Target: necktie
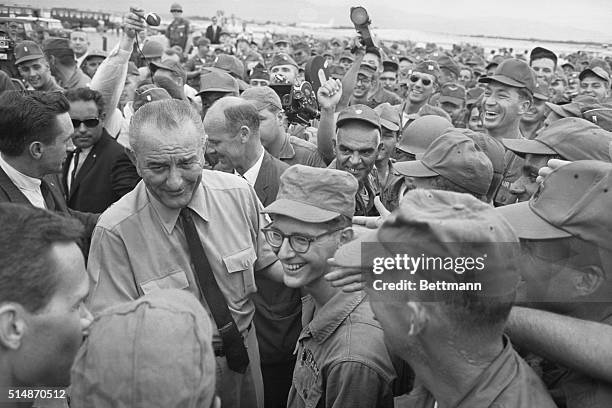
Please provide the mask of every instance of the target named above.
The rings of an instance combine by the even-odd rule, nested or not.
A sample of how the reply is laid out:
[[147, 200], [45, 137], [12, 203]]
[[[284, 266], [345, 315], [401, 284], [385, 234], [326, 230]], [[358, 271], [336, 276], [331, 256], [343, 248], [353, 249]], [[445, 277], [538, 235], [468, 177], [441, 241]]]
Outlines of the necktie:
[[184, 232], [186, 237], [192, 262], [194, 266], [196, 281], [203, 296], [206, 300], [221, 337], [228, 365], [231, 370], [240, 373], [244, 373], [249, 363], [249, 358], [242, 337], [232, 316], [224, 296], [219, 287], [207, 258], [196, 229], [191, 210], [187, 208], [183, 208], [180, 213]]
[[77, 172], [78, 172], [78, 168], [81, 150], [82, 149], [78, 148], [74, 151], [73, 156], [73, 160], [74, 166], [73, 164], [73, 169], [70, 176], [70, 182], [69, 189], [71, 193], [73, 188]]

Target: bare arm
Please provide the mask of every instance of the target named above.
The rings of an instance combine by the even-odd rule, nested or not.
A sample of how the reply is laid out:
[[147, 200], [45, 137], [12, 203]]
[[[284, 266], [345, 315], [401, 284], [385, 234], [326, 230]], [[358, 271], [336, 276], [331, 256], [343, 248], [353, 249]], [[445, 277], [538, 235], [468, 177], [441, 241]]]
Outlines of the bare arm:
[[539, 310], [521, 307], [514, 307], [511, 312], [506, 329], [512, 341], [534, 353], [553, 361], [591, 376], [605, 381], [612, 382], [612, 327], [606, 324], [578, 319]]
[[321, 109], [321, 113], [319, 125], [317, 132], [317, 147], [321, 155], [328, 165], [334, 158], [333, 145], [333, 140], [335, 129], [334, 113], [337, 105], [341, 97], [343, 88], [342, 83], [338, 80], [333, 79], [325, 80], [321, 70], [319, 76], [322, 84], [317, 93], [318, 101]]

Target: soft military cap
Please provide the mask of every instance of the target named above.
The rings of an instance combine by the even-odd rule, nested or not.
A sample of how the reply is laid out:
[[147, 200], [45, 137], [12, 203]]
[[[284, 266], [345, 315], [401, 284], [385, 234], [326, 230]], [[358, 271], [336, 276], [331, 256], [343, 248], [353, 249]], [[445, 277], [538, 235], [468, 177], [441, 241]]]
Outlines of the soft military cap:
[[498, 82], [502, 84], [517, 88], [524, 88], [529, 90], [533, 94], [536, 89], [536, 78], [534, 72], [525, 61], [514, 59], [506, 59], [496, 69], [494, 75], [479, 78], [479, 82], [483, 83]]
[[349, 121], [362, 121], [370, 124], [375, 127], [379, 129], [381, 128], [381, 124], [379, 115], [371, 108], [365, 105], [359, 104], [349, 106], [341, 111], [338, 117], [335, 125], [339, 128], [344, 124]]
[[216, 71], [211, 71], [200, 75], [200, 90], [198, 95], [204, 92], [235, 92], [238, 96], [239, 88], [236, 79], [226, 72]]
[[386, 102], [375, 107], [374, 110], [379, 116], [382, 127], [394, 132], [399, 130], [401, 124], [399, 112], [394, 108], [387, 102]]
[[283, 65], [291, 65], [297, 67], [295, 68], [299, 68], [297, 64], [288, 54], [284, 53], [278, 53], [273, 56], [271, 63], [269, 64], [269, 68], [271, 69], [276, 66]]
[[280, 98], [276, 92], [271, 88], [267, 86], [257, 86], [245, 90], [241, 95], [242, 98], [249, 101], [254, 104], [258, 111], [269, 108], [273, 107], [279, 110], [282, 109], [282, 106]]
[[457, 106], [461, 106], [465, 103], [466, 99], [466, 91], [464, 87], [458, 84], [451, 83], [447, 83], [442, 86], [440, 92], [439, 103], [449, 102]]
[[282, 215], [297, 219], [301, 221], [313, 223], [326, 222], [343, 215], [352, 218], [355, 210], [355, 196], [358, 190], [358, 180], [347, 172], [334, 169], [311, 167], [297, 164], [290, 167], [281, 175], [277, 199], [263, 210], [264, 213]]
[[405, 152], [415, 155], [419, 155], [423, 153], [435, 139], [442, 135], [447, 128], [453, 127], [452, 123], [443, 117], [434, 115], [429, 115], [416, 118], [404, 131], [401, 138], [398, 143], [397, 148]]
[[445, 54], [436, 59], [439, 66], [439, 68], [444, 68], [455, 74], [457, 76], [459, 76], [460, 72], [460, 68], [458, 64], [449, 56]]
[[212, 345], [213, 327], [207, 312], [193, 295], [183, 290], [153, 288], [150, 284], [146, 291], [152, 291], [136, 300], [120, 304], [102, 311], [95, 319], [88, 336], [77, 354], [71, 372], [71, 406], [85, 408], [112, 407], [123, 408], [148, 407], [180, 407], [191, 408], [210, 407], [215, 394], [216, 363]]
[[428, 60], [419, 62], [412, 70], [412, 73], [419, 72], [433, 75], [438, 81], [440, 73], [439, 65], [436, 61]]
[[564, 238], [573, 236], [612, 251], [612, 241], [609, 236], [612, 229], [612, 217], [608, 216], [612, 205], [612, 164], [593, 160], [586, 160], [571, 163], [554, 170], [545, 178], [532, 198], [528, 201], [496, 208], [510, 223], [520, 238], [537, 240]]
[[17, 65], [29, 61], [44, 58], [44, 55], [39, 45], [33, 41], [26, 40], [17, 44], [14, 49], [15, 63]]
[[610, 74], [600, 66], [595, 66], [586, 69], [582, 71], [579, 75], [579, 80], [583, 80], [586, 76], [590, 74], [602, 79], [610, 84], [611, 80], [610, 78]]
[[482, 195], [486, 194], [490, 187], [493, 176], [493, 167], [491, 161], [487, 156], [475, 143], [473, 139], [452, 128], [434, 140], [422, 156], [421, 160], [398, 162], [394, 164], [394, 169], [399, 173], [405, 176], [418, 177], [432, 177], [440, 175], [445, 178], [475, 194]]
[[502, 139], [502, 143], [509, 149], [522, 156], [528, 153], [540, 155], [560, 155], [563, 159], [572, 161], [583, 160], [600, 160], [608, 162], [612, 161], [609, 155], [609, 147], [612, 142], [612, 133], [584, 119], [578, 118], [563, 118], [552, 123], [546, 128], [539, 132], [534, 139]]

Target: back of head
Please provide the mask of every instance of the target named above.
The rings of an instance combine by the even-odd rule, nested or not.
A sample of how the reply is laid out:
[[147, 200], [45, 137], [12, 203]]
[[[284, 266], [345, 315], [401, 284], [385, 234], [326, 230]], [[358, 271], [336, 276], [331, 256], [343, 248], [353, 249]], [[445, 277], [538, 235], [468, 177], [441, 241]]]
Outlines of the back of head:
[[77, 356], [72, 369], [71, 401], [78, 407], [98, 407], [103, 406], [126, 407], [189, 407], [193, 408], [210, 407], [215, 395], [215, 374], [216, 366], [212, 343], [212, 325], [207, 313], [195, 297], [186, 291], [170, 289], [155, 291], [131, 302], [107, 309], [97, 317], [89, 335]]
[[76, 219], [63, 217], [55, 213], [29, 206], [7, 203], [1, 203], [0, 208], [0, 260], [0, 305], [7, 302], [20, 303], [29, 313], [35, 313], [44, 308], [54, 294], [59, 278], [50, 261], [48, 256], [54, 244], [76, 242], [83, 236], [83, 226]]
[[31, 142], [38, 141], [47, 144], [52, 143], [55, 132], [49, 131], [56, 128], [56, 116], [68, 112], [70, 108], [69, 102], [63, 94], [58, 92], [22, 91], [8, 91], [0, 94], [0, 134], [0, 153], [9, 156], [20, 156]]
[[60, 38], [47, 38], [43, 43], [43, 50], [45, 55], [50, 61], [52, 56], [62, 65], [69, 66], [71, 67], [76, 66], [75, 54], [71, 47], [68, 39]]
[[197, 132], [203, 136], [196, 142], [203, 145], [204, 132], [200, 115], [187, 101], [172, 99], [166, 99], [147, 103], [138, 110], [131, 119], [129, 131], [129, 141], [131, 147], [137, 155], [146, 135], [141, 131], [145, 127], [149, 127], [162, 130], [174, 131], [187, 123], [191, 123], [199, 131]]

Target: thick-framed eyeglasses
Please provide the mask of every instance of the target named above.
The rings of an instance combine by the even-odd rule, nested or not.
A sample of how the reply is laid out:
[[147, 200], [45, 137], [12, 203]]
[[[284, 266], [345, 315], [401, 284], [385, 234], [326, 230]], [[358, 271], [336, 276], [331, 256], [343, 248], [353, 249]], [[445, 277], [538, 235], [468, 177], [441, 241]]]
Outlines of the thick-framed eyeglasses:
[[417, 75], [411, 75], [409, 78], [412, 83], [417, 83], [419, 80], [419, 78], [424, 86], [428, 86], [432, 83], [431, 79], [422, 77]]
[[91, 119], [86, 119], [82, 120], [78, 119], [71, 119], [74, 128], [76, 129], [80, 127], [81, 123], [85, 124], [85, 126], [89, 128], [93, 128], [99, 125], [100, 121], [99, 122], [99, 118], [89, 118]]
[[295, 253], [304, 253], [308, 252], [311, 243], [322, 237], [344, 229], [344, 227], [325, 232], [316, 236], [309, 236], [301, 234], [285, 234], [278, 229], [270, 226], [267, 226], [262, 229], [266, 240], [271, 247], [275, 249], [280, 249], [285, 239], [289, 239], [289, 244]]

